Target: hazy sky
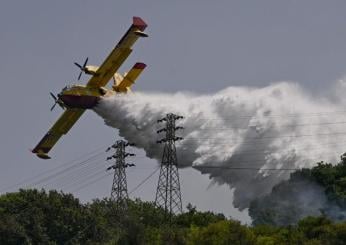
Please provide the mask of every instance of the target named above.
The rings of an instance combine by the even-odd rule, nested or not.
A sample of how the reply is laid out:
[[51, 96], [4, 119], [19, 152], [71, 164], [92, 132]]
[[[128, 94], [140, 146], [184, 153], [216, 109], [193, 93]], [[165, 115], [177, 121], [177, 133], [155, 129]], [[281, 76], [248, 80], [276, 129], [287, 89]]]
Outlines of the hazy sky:
[[[4, 0], [0, 2], [0, 71], [2, 88], [0, 92], [1, 124], [1, 153], [0, 190], [97, 149], [107, 146], [118, 138], [114, 130], [104, 125], [103, 121], [92, 111], [86, 112], [68, 136], [64, 137], [51, 152], [52, 160], [42, 161], [28, 151], [34, 147], [61, 113], [59, 108], [52, 112], [48, 111], [53, 102], [49, 95], [50, 91], [57, 93], [67, 84], [74, 83], [79, 73], [73, 62], [82, 62], [88, 56], [91, 64], [99, 65], [131, 24], [132, 16], [141, 16], [148, 24], [147, 32], [151, 37], [137, 41], [131, 56], [120, 70], [124, 72], [139, 60], [149, 65], [136, 84], [133, 90], [174, 92], [179, 91], [189, 91], [197, 93], [212, 93], [229, 86], [263, 86], [282, 80], [296, 81], [312, 93], [323, 93], [336, 80], [344, 76], [346, 69], [346, 2], [341, 0], [263, 0], [259, 1], [229, 0], [209, 1], [205, 0], [175, 1], [142, 0], [132, 1], [93, 1], [89, 0], [59, 1], [35, 0], [28, 1]], [[231, 201], [231, 192], [227, 186], [209, 186], [208, 176], [204, 176], [194, 170], [181, 170], [181, 179], [184, 207], [190, 201], [199, 208], [222, 212], [246, 221], [246, 215], [232, 208]], [[84, 201], [109, 196], [113, 177], [109, 177], [74, 193]], [[137, 169], [130, 170], [128, 176], [129, 190], [141, 182], [156, 166], [156, 162], [143, 158], [136, 158]], [[147, 200], [153, 200], [158, 176], [154, 176], [134, 195]], [[109, 166], [101, 161], [99, 169]], [[88, 76], [83, 76], [84, 83]]]

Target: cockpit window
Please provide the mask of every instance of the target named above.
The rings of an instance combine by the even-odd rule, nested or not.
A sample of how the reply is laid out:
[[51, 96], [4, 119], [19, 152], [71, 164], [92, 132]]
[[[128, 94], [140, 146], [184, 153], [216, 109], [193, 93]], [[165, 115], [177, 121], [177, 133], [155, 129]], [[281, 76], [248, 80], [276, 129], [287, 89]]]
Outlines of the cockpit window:
[[73, 87], [75, 86], [73, 85], [69, 85], [65, 86], [62, 90], [63, 91], [69, 90]]
[[62, 90], [63, 91], [67, 91], [65, 90], [69, 89], [69, 86], [65, 86]]

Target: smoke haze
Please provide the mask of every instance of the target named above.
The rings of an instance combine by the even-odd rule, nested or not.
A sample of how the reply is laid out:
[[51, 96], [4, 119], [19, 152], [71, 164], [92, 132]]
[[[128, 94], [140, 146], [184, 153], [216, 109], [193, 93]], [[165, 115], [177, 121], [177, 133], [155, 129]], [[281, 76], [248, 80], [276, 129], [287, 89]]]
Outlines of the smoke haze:
[[305, 167], [312, 167], [316, 162], [321, 160], [335, 162], [343, 152], [340, 142], [346, 142], [346, 134], [345, 101], [343, 100], [344, 82], [340, 81], [330, 93], [328, 98], [310, 95], [295, 83], [282, 82], [262, 88], [230, 87], [211, 95], [200, 95], [188, 93], [143, 93], [137, 92], [133, 94], [119, 95], [103, 99], [95, 110], [104, 119], [106, 124], [119, 130], [119, 135], [123, 137], [130, 142], [135, 142], [138, 148], [144, 149], [147, 156], [160, 161], [163, 149], [155, 143], [160, 138], [155, 132], [165, 124], [157, 125], [156, 121], [169, 113], [173, 113], [184, 116], [183, 120], [177, 121], [177, 125], [183, 126], [184, 130], [177, 132], [178, 136], [183, 136], [184, 140], [176, 143], [179, 167], [194, 167], [204, 174], [208, 174], [214, 183], [227, 183], [234, 191], [234, 198], [233, 205], [241, 210], [248, 208], [251, 201], [270, 192], [273, 186], [283, 180], [288, 179], [291, 171], [286, 170]]
[[307, 216], [317, 216], [324, 215], [333, 220], [338, 221], [342, 221], [346, 219], [346, 211], [344, 207], [340, 206], [335, 198], [327, 198], [325, 187], [322, 186], [310, 177], [301, 172], [296, 172], [291, 175], [289, 180], [281, 182], [273, 188], [271, 193], [252, 201], [249, 210], [249, 214], [252, 218], [254, 225], [261, 224], [267, 224], [284, 226], [296, 224], [298, 221]]

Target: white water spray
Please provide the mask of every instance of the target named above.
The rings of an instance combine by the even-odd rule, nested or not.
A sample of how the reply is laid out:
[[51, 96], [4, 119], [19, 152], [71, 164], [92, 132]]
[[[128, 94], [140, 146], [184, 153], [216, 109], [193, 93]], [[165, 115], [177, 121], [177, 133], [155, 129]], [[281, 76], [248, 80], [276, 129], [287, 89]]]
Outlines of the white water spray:
[[137, 147], [144, 149], [148, 157], [160, 160], [162, 153], [162, 148], [157, 146], [158, 135], [155, 133], [158, 128], [156, 121], [169, 113], [173, 113], [184, 116], [184, 120], [178, 121], [185, 129], [178, 133], [185, 139], [177, 144], [178, 161], [180, 167], [197, 166], [202, 173], [210, 174], [210, 178], [217, 183], [227, 183], [234, 191], [234, 206], [241, 210], [248, 207], [251, 200], [270, 192], [272, 187], [280, 181], [289, 177], [290, 169], [314, 166], [315, 162], [321, 160], [337, 162], [338, 157], [344, 152], [342, 147], [346, 140], [346, 112], [343, 101], [335, 94], [333, 100], [308, 95], [297, 84], [283, 82], [262, 88], [230, 87], [213, 95], [198, 95], [186, 93], [167, 94], [161, 93], [139, 93], [123, 95], [119, 95], [102, 100], [95, 111], [104, 118], [106, 124], [119, 130], [119, 134], [127, 140], [136, 143]]

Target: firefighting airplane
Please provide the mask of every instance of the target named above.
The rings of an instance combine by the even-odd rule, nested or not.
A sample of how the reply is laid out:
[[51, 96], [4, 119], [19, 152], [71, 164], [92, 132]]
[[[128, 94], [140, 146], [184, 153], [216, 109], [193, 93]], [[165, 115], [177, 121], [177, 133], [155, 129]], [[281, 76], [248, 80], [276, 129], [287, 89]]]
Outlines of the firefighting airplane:
[[[93, 108], [101, 98], [113, 95], [117, 93], [127, 93], [137, 78], [146, 66], [144, 63], [136, 63], [128, 73], [123, 77], [116, 72], [132, 51], [131, 47], [139, 37], [148, 37], [144, 31], [147, 25], [140, 17], [133, 17], [133, 22], [131, 26], [100, 67], [87, 65], [88, 57], [84, 62], [83, 66], [75, 63], [81, 70], [78, 79], [79, 80], [83, 72], [84, 73], [92, 76], [86, 85], [75, 85], [67, 86], [56, 96], [50, 93], [56, 102], [51, 109], [52, 111], [57, 104], [65, 110], [61, 116], [47, 133], [32, 151], [40, 158], [45, 159], [50, 159], [47, 153], [53, 148], [62, 135], [67, 134], [72, 127], [81, 116], [85, 110]], [[111, 89], [104, 87], [113, 77], [114, 83]]]

